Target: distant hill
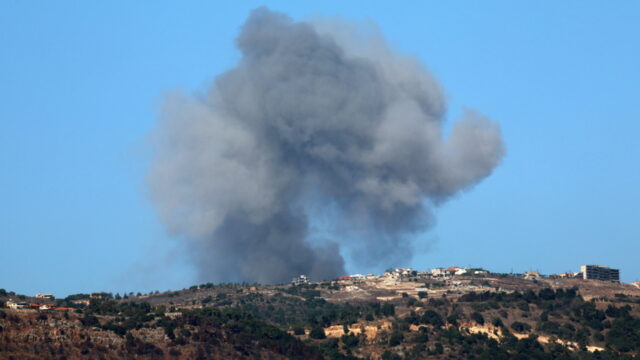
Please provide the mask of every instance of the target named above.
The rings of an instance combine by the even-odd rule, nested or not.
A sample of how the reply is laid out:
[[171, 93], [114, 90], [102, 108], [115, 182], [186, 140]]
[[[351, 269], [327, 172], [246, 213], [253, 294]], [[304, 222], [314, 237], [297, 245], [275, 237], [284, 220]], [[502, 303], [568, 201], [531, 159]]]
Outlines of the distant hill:
[[547, 279], [527, 280], [509, 275], [483, 274], [479, 276], [456, 276], [445, 280], [414, 276], [400, 279], [389, 277], [347, 278], [341, 280], [297, 285], [265, 286], [242, 284], [205, 284], [177, 291], [115, 299], [111, 294], [77, 294], [64, 299], [36, 299], [0, 291], [0, 302], [48, 303], [51, 310], [0, 309], [0, 359], [182, 359], [555, 359], [635, 359], [640, 351], [640, 289], [631, 285], [572, 279]]

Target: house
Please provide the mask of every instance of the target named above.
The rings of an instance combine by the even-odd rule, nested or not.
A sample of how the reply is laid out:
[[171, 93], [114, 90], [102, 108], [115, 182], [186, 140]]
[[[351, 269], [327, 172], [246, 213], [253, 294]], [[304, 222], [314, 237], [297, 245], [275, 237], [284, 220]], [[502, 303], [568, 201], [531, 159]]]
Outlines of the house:
[[542, 278], [541, 274], [537, 271], [528, 271], [524, 273], [524, 279], [527, 280], [538, 280]]
[[563, 279], [569, 279], [578, 278], [582, 278], [582, 273], [578, 272], [569, 272], [565, 273], [561, 273], [556, 275], [556, 277]]
[[447, 270], [451, 275], [462, 275], [466, 274], [467, 270], [467, 269], [455, 266], [450, 266], [452, 267], [448, 267]]
[[410, 277], [414, 277], [417, 275], [417, 271], [411, 268], [400, 268], [395, 270], [400, 274], [400, 277], [406, 278]]
[[[90, 295], [90, 299], [94, 299], [103, 300], [109, 299], [111, 296], [111, 294], [109, 293], [101, 292], [97, 292], [95, 293], [91, 293]], [[131, 294], [133, 294], [132, 292]]]
[[408, 279], [416, 276], [418, 272], [411, 268], [397, 268], [389, 272], [390, 271], [385, 272], [385, 276], [390, 276], [393, 278], [402, 280], [403, 279]]
[[22, 309], [26, 307], [27, 307], [27, 303], [23, 302], [20, 302], [18, 303], [10, 300], [6, 302], [6, 306], [11, 309]]
[[90, 305], [90, 300], [88, 299], [78, 299], [70, 301], [74, 304], [79, 305], [83, 305], [87, 306]]
[[51, 306], [46, 304], [43, 304], [39, 306], [38, 310], [45, 311], [50, 310], [51, 308]]
[[631, 285], [633, 285], [639, 288], [640, 288], [640, 281], [634, 281], [636, 282], [632, 282]]
[[35, 297], [39, 299], [44, 299], [53, 300], [54, 298], [55, 297], [51, 294], [47, 294], [38, 293]]
[[59, 311], [63, 311], [67, 312], [69, 311], [73, 311], [77, 310], [75, 308], [63, 307], [57, 307], [52, 310]]
[[431, 270], [431, 273], [433, 277], [441, 277], [443, 278], [448, 276], [449, 274], [449, 273], [446, 268], [435, 268]]
[[309, 280], [306, 275], [299, 275], [299, 276], [292, 279], [291, 284], [292, 286], [296, 286], [308, 284], [309, 282]]
[[385, 271], [383, 275], [385, 277], [390, 277], [396, 279], [406, 279], [417, 276], [417, 271], [411, 268], [395, 268], [397, 269], [389, 270]]

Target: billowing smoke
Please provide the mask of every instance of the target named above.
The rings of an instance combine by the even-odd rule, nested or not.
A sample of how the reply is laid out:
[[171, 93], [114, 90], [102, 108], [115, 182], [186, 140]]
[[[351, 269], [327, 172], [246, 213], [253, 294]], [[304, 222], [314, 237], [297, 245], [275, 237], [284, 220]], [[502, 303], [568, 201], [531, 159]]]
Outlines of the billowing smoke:
[[[208, 93], [196, 96], [171, 94], [161, 112], [161, 123], [154, 136], [157, 147], [149, 175], [150, 190], [160, 217], [172, 233], [183, 240], [194, 259], [202, 279], [216, 281], [284, 282], [301, 273], [316, 279], [331, 278], [345, 271], [340, 245], [347, 245], [358, 264], [391, 266], [398, 256], [409, 252], [412, 236], [426, 230], [432, 222], [431, 208], [489, 175], [501, 160], [504, 152], [499, 127], [474, 111], [468, 111], [455, 124], [445, 140], [442, 130], [445, 107], [443, 91], [419, 61], [393, 52], [379, 35], [351, 36], [349, 27], [296, 22], [283, 14], [261, 8], [252, 12], [236, 41], [242, 56], [237, 66], [218, 76]], [[343, 236], [327, 239], [315, 235], [310, 222], [317, 215], [326, 218]]]

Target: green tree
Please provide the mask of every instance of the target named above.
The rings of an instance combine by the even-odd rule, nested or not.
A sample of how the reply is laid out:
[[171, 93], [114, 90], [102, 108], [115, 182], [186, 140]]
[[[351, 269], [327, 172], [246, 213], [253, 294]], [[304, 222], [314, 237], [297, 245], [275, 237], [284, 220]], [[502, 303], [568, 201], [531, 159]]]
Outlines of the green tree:
[[323, 328], [320, 326], [316, 326], [311, 329], [309, 336], [314, 339], [325, 339], [326, 337], [326, 335]]

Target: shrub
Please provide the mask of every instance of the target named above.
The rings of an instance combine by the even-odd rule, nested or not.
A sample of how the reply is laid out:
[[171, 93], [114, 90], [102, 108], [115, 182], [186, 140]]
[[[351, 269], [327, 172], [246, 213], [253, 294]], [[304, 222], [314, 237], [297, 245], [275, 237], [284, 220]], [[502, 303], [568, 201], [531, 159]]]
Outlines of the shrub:
[[326, 337], [325, 333], [323, 328], [319, 326], [316, 326], [311, 329], [309, 336], [314, 339], [325, 339]]
[[481, 314], [477, 312], [473, 312], [471, 315], [471, 319], [475, 321], [477, 323], [481, 325], [485, 324], [484, 323], [484, 318]]
[[355, 347], [358, 345], [359, 341], [357, 336], [351, 334], [349, 335], [342, 335], [341, 339], [344, 345], [344, 349], [347, 350]]
[[501, 319], [497, 317], [494, 317], [492, 321], [492, 325], [498, 327], [504, 327], [504, 325]]
[[511, 326], [511, 328], [517, 332], [526, 332], [530, 330], [531, 328], [531, 326], [525, 323], [516, 321]]
[[385, 316], [391, 316], [395, 315], [395, 307], [393, 304], [386, 302], [382, 305], [381, 310], [381, 314]]
[[394, 331], [391, 335], [388, 342], [389, 346], [396, 346], [401, 344], [404, 339], [404, 337], [402, 333], [400, 332]]
[[444, 323], [441, 316], [436, 312], [432, 310], [427, 310], [422, 316], [421, 321], [422, 323], [427, 324], [433, 325], [435, 327], [439, 327], [444, 325]]

